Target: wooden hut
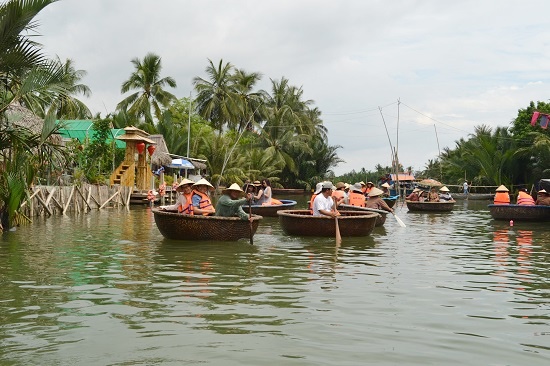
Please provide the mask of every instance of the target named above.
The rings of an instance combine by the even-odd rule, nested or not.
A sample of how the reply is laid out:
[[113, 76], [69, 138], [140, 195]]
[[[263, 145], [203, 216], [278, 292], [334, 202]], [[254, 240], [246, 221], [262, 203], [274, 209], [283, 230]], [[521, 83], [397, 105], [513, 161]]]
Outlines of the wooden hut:
[[124, 134], [115, 138], [126, 142], [125, 157], [123, 161], [115, 170], [111, 175], [110, 180], [111, 185], [119, 184], [122, 186], [135, 187], [139, 190], [147, 190], [151, 188], [152, 173], [150, 165], [147, 161], [147, 154], [151, 155], [155, 141], [149, 138], [149, 134], [146, 132], [133, 126], [124, 128]]

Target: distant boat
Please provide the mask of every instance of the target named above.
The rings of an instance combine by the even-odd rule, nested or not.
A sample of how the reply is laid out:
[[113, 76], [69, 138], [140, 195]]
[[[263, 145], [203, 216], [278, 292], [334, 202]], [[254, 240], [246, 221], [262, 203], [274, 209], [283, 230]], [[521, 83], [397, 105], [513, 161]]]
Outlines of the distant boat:
[[550, 221], [550, 206], [508, 204], [501, 205], [489, 204], [488, 206], [491, 216], [496, 220], [504, 220], [527, 221]]
[[[283, 203], [280, 205], [252, 205], [251, 210], [252, 214], [254, 214], [266, 217], [277, 217], [277, 212], [280, 210], [285, 210], [292, 209], [296, 206], [297, 202], [293, 200], [279, 200]], [[248, 213], [250, 208], [249, 205], [243, 205], [243, 210]]]
[[183, 240], [235, 241], [242, 238], [249, 238], [254, 235], [262, 218], [261, 216], [255, 215], [254, 214], [252, 224], [247, 220], [243, 220], [238, 217], [228, 217], [193, 215], [184, 215], [176, 212], [164, 211], [157, 209], [153, 209], [154, 218], [157, 226], [162, 235], [168, 239]]
[[412, 201], [407, 201], [406, 202], [409, 211], [418, 212], [449, 212], [454, 208], [455, 201], [426, 202]]
[[[278, 212], [280, 224], [286, 234], [290, 235], [322, 237], [334, 237], [336, 233], [335, 226], [336, 228], [335, 219], [327, 216], [313, 216], [309, 210], [282, 210]], [[338, 218], [338, 223], [341, 237], [367, 236], [372, 232], [375, 226], [378, 215], [377, 213], [371, 213], [354, 211], [344, 212]]]
[[382, 197], [382, 198], [387, 205], [392, 209], [396, 202], [399, 197], [398, 195], [393, 195], [395, 196], [386, 197]]

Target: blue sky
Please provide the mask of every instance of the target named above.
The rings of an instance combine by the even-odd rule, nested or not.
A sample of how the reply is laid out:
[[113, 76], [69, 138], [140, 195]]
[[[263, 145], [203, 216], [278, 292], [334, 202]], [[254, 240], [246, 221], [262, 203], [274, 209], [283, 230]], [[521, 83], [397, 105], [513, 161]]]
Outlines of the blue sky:
[[[111, 112], [122, 98], [119, 87], [132, 71], [131, 59], [153, 52], [163, 57], [164, 74], [174, 77], [179, 85], [175, 92], [178, 97], [189, 96], [194, 76], [203, 76], [209, 58], [216, 62], [222, 59], [248, 71], [260, 71], [264, 76], [259, 88], [269, 89], [269, 79], [288, 78], [293, 85], [303, 86], [305, 98], [314, 100], [329, 131], [329, 144], [342, 146], [338, 154], [346, 161], [334, 170], [338, 174], [363, 167], [370, 170], [378, 163], [387, 165], [391, 164], [389, 143], [378, 107], [382, 108], [393, 145], [397, 143], [397, 117], [399, 111], [399, 157], [404, 165], [422, 169], [426, 161], [437, 158], [438, 150], [434, 127], [435, 123], [441, 148], [454, 146], [454, 141], [471, 133], [476, 125], [505, 126], [532, 100], [547, 100], [550, 80], [550, 27], [543, 14], [550, 14], [550, 1], [514, 1], [506, 0], [467, 1], [406, 0], [384, 1], [286, 1], [116, 0], [61, 0], [45, 9], [40, 15], [40, 40], [49, 55], [74, 59], [77, 68], [88, 71], [84, 82], [91, 87], [93, 94], [86, 102], [94, 112]], [[397, 99], [402, 102], [398, 110]]]

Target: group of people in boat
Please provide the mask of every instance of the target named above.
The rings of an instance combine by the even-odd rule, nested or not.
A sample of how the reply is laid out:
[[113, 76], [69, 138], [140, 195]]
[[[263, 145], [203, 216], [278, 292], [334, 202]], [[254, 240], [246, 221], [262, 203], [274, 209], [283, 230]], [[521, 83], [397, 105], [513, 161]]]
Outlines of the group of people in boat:
[[243, 210], [242, 206], [248, 203], [250, 204], [263, 205], [281, 204], [281, 202], [273, 198], [270, 181], [265, 179], [251, 183], [246, 183], [244, 191], [236, 182], [222, 190], [222, 195], [214, 208], [209, 194], [214, 190], [214, 186], [209, 182], [203, 178], [196, 182], [183, 178], [181, 182], [175, 187], [178, 194], [175, 204], [171, 205], [159, 206], [160, 210], [177, 212], [186, 215], [196, 215], [230, 217], [237, 216], [244, 220], [248, 220], [252, 218]]
[[309, 208], [313, 216], [324, 216], [335, 217], [341, 215], [337, 209], [338, 205], [343, 204], [359, 207], [364, 207], [393, 212], [393, 209], [388, 206], [381, 197], [389, 197], [389, 186], [386, 182], [379, 188], [375, 187], [372, 182], [358, 182], [352, 185], [342, 182], [338, 182], [334, 186], [331, 181], [318, 182], [310, 200]]
[[[529, 194], [526, 188], [521, 188], [518, 192], [516, 204], [521, 205], [533, 205], [550, 206], [550, 194], [544, 189], [538, 190], [536, 200]], [[499, 204], [503, 205], [510, 204], [511, 202], [509, 191], [503, 184], [496, 189], [494, 200], [494, 204]]]
[[416, 202], [447, 202], [454, 201], [450, 193], [450, 190], [446, 186], [442, 186], [437, 192], [436, 187], [431, 187], [430, 191], [425, 191], [419, 188], [415, 188], [412, 193], [407, 196], [405, 200]]

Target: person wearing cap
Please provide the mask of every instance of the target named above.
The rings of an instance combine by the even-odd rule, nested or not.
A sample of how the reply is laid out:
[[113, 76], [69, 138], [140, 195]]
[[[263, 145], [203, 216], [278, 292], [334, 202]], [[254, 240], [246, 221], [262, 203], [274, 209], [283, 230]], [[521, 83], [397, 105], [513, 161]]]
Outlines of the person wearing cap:
[[389, 197], [390, 195], [390, 190], [389, 192], [390, 185], [386, 182], [381, 185], [381, 189], [383, 192], [383, 197]]
[[180, 213], [188, 215], [193, 213], [192, 199], [193, 193], [192, 184], [193, 186], [194, 182], [186, 178], [185, 178], [176, 186], [176, 190], [179, 194], [174, 205], [168, 205], [158, 207], [162, 210], [169, 211], [176, 211]]
[[544, 189], [542, 189], [538, 191], [537, 199], [535, 204], [538, 205], [546, 206], [550, 206], [550, 194]]
[[416, 188], [415, 187], [411, 194], [409, 194], [406, 198], [406, 200], [411, 201], [419, 201], [420, 197], [422, 191], [420, 189]]
[[262, 184], [259, 180], [255, 180], [253, 183], [256, 189], [256, 192], [254, 196], [253, 197], [254, 204], [261, 205], [264, 201], [263, 199], [264, 195], [264, 191], [262, 185]]
[[315, 197], [313, 204], [313, 216], [324, 216], [335, 217], [340, 215], [338, 211], [335, 210], [335, 200], [332, 196], [332, 190], [333, 186], [331, 182], [323, 182], [320, 193]]
[[496, 189], [496, 193], [494, 199], [494, 204], [510, 204], [510, 200], [509, 191], [503, 184]]
[[242, 206], [248, 202], [252, 197], [249, 193], [246, 198], [241, 198], [245, 193], [239, 186], [237, 183], [233, 183], [231, 186], [223, 190], [222, 191], [222, 195], [219, 200], [215, 208], [215, 216], [227, 217], [231, 217], [238, 216], [243, 220], [247, 220], [252, 219], [248, 214], [244, 212]]
[[362, 191], [362, 186], [360, 182], [356, 183], [350, 187], [350, 191], [348, 195], [348, 201], [350, 205], [358, 207], [365, 207], [365, 197]]
[[211, 200], [209, 196], [209, 192], [215, 189], [206, 179], [202, 178], [192, 186], [193, 188], [192, 202], [193, 210], [193, 214], [198, 215], [202, 215], [206, 216], [215, 214], [215, 209], [212, 204]]
[[445, 186], [443, 186], [439, 191], [439, 197], [440, 201], [453, 201], [453, 199], [450, 193], [449, 194], [450, 190]]
[[366, 194], [366, 188], [367, 188], [365, 183], [364, 181], [360, 181], [362, 182], [358, 182], [360, 183], [362, 188], [361, 189], [363, 194], [366, 196], [367, 192]]
[[370, 191], [368, 197], [368, 199], [366, 203], [366, 207], [380, 210], [384, 210], [389, 212], [393, 212], [393, 209], [389, 207], [386, 203], [381, 197], [383, 195], [383, 191], [377, 187], [373, 187]]
[[335, 197], [337, 206], [338, 205], [345, 202], [346, 196], [345, 191], [344, 193], [345, 185], [343, 182], [337, 182], [335, 187], [336, 189], [331, 193], [332, 197]]
[[312, 195], [309, 202], [309, 206], [308, 208], [312, 213], [313, 211], [313, 203], [315, 199], [321, 192], [323, 182], [320, 182], [316, 184], [316, 186], [315, 190]]
[[435, 187], [431, 187], [430, 191], [428, 194], [428, 201], [431, 202], [439, 202], [439, 195], [437, 192]]
[[519, 190], [517, 200], [517, 204], [520, 205], [535, 205], [535, 201], [534, 200], [529, 193], [528, 193], [526, 188], [523, 188]]

